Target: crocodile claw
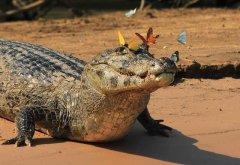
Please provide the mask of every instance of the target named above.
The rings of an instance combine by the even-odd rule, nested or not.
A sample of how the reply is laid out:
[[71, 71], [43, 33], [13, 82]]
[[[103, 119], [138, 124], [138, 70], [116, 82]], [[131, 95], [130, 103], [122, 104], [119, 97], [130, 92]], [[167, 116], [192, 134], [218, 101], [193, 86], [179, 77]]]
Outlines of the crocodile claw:
[[168, 126], [167, 126], [159, 123], [163, 121], [161, 120], [153, 120], [147, 130], [148, 132], [151, 136], [156, 135], [160, 135], [165, 137], [169, 137], [169, 134], [171, 130], [172, 132], [172, 128]]
[[154, 120], [158, 122], [160, 123], [165, 121], [162, 119], [157, 119], [159, 120]]
[[147, 108], [145, 108], [143, 112], [138, 116], [138, 120], [143, 126], [151, 136], [156, 135], [160, 135], [165, 137], [169, 137], [169, 134], [172, 129], [171, 127], [161, 124], [164, 120], [160, 119], [161, 120], [155, 120], [151, 117], [149, 112]]
[[7, 140], [2, 143], [2, 145], [7, 145], [14, 144], [17, 146], [15, 147], [25, 146], [23, 145], [32, 146], [31, 140], [26, 137], [20, 136], [18, 137], [17, 135], [17, 137]]

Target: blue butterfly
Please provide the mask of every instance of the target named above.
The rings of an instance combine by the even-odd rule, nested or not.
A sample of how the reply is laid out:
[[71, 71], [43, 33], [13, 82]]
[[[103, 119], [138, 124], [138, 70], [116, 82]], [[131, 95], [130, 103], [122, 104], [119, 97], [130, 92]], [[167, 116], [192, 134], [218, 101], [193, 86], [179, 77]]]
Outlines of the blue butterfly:
[[175, 62], [175, 63], [179, 61], [179, 52], [177, 50], [176, 52], [172, 54], [171, 59], [171, 60]]
[[186, 32], [184, 31], [182, 32], [178, 35], [177, 41], [180, 42], [180, 43], [185, 45], [187, 43], [187, 39]]

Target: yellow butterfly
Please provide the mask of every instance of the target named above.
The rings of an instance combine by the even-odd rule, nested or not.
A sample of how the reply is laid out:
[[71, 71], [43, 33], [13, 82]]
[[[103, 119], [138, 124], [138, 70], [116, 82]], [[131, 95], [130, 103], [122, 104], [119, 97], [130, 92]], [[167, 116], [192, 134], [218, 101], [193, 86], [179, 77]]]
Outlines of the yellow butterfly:
[[123, 36], [119, 30], [118, 32], [118, 36], [120, 45], [128, 47], [130, 50], [137, 51], [139, 49], [139, 45], [135, 39], [130, 39], [127, 43], [125, 40]]

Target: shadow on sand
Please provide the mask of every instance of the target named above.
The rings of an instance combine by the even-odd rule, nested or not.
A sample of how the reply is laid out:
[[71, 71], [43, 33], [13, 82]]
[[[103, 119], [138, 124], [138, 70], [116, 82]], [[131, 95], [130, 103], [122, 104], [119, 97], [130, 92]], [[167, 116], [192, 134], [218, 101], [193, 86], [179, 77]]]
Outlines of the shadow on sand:
[[[171, 138], [167, 138], [156, 136], [150, 136], [147, 134], [139, 123], [135, 123], [134, 127], [127, 137], [120, 141], [115, 142], [103, 143], [87, 143], [87, 144], [111, 150], [132, 154], [169, 162], [188, 165], [240, 165], [240, 158], [232, 157], [200, 149], [193, 144], [197, 142], [195, 139], [188, 137], [176, 130], [174, 130], [170, 137]], [[46, 138], [38, 138], [34, 140], [34, 146], [45, 144], [63, 143], [67, 141], [62, 139]]]
[[66, 139], [60, 139], [49, 137], [51, 138], [35, 138], [33, 139], [33, 143], [32, 147], [39, 146], [37, 145], [52, 144], [63, 143], [67, 141]]
[[136, 155], [139, 155], [147, 157], [165, 161], [189, 165], [240, 165], [240, 158], [236, 158], [200, 149], [193, 144], [198, 141], [194, 139], [186, 136], [179, 132], [174, 130], [170, 138], [166, 138], [155, 136], [149, 136], [145, 133], [138, 122], [130, 133], [124, 140], [116, 142], [107, 143], [95, 144], [96, 146], [106, 148], [111, 150], [123, 152]]

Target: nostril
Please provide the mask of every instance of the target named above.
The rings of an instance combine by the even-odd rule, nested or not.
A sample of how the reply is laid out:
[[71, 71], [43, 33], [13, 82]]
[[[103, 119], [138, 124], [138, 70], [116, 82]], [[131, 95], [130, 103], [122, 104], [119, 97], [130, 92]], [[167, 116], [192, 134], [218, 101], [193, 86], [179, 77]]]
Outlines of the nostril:
[[175, 62], [170, 59], [171, 58], [166, 57], [162, 58], [163, 62], [163, 63], [167, 63], [168, 65], [173, 66], [175, 65]]
[[145, 79], [147, 77], [148, 73], [148, 71], [147, 71], [145, 72], [144, 72], [139, 75], [141, 77], [139, 78]]
[[170, 64], [171, 66], [175, 66], [175, 62], [171, 60], [170, 59]]

